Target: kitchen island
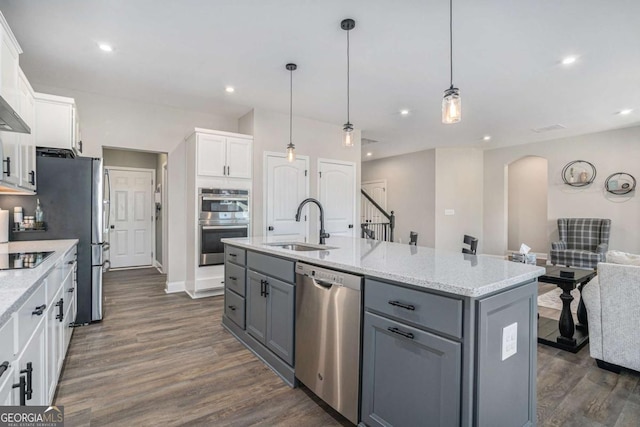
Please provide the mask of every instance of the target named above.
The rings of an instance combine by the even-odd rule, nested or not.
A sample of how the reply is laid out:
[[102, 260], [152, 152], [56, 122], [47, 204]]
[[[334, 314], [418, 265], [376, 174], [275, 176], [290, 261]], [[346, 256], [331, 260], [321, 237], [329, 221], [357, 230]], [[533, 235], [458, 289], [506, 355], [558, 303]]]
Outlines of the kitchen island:
[[225, 239], [225, 311], [223, 325], [293, 387], [296, 383], [294, 346], [296, 277], [294, 264], [298, 261], [364, 277], [362, 305], [362, 330], [360, 360], [360, 424], [369, 426], [402, 425], [526, 426], [536, 424], [536, 353], [537, 277], [545, 273], [543, 268], [505, 261], [494, 258], [372, 240], [335, 237], [328, 239], [326, 249], [299, 251], [274, 246], [275, 242], [263, 237]]

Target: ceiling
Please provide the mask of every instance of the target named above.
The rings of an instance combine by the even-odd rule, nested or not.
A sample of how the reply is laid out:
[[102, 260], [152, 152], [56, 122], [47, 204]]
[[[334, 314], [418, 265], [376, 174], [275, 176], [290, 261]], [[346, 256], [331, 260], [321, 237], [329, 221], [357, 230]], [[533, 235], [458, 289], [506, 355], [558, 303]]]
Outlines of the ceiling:
[[[357, 26], [351, 33], [351, 120], [366, 139], [379, 141], [362, 147], [376, 158], [442, 146], [498, 147], [557, 138], [640, 124], [640, 24], [640, 2], [636, 0], [454, 0], [454, 84], [462, 90], [463, 120], [454, 126], [440, 123], [440, 104], [443, 91], [449, 86], [448, 40], [448, 2], [444, 0], [208, 0], [55, 0], [0, 0], [0, 7], [25, 52], [19, 60], [34, 87], [68, 88], [238, 118], [254, 107], [288, 113], [289, 75], [284, 66], [288, 62], [297, 62], [298, 70], [294, 72], [294, 114], [340, 125], [346, 121], [346, 33], [338, 25], [343, 18], [354, 17]], [[539, 133], [531, 130], [560, 123], [567, 128]], [[108, 42], [115, 47], [110, 54], [97, 49], [98, 42]], [[568, 55], [579, 56], [575, 63], [567, 67], [559, 62]], [[635, 109], [629, 116], [615, 114], [625, 108]], [[234, 94], [224, 92], [225, 85], [235, 86]], [[399, 115], [401, 109], [410, 109], [408, 116]], [[482, 141], [483, 135], [491, 135], [491, 141]]]

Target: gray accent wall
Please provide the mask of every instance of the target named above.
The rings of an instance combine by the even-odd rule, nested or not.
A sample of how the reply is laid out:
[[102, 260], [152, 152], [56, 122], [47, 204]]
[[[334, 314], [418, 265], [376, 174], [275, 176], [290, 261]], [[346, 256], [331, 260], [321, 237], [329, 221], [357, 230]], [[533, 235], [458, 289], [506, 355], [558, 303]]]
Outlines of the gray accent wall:
[[436, 188], [435, 175], [435, 150], [432, 149], [409, 154], [362, 162], [362, 182], [383, 179], [387, 180], [387, 209], [395, 211], [396, 219], [395, 242], [408, 243], [410, 231], [415, 231], [419, 233], [418, 242], [419, 246], [435, 247], [435, 192]]

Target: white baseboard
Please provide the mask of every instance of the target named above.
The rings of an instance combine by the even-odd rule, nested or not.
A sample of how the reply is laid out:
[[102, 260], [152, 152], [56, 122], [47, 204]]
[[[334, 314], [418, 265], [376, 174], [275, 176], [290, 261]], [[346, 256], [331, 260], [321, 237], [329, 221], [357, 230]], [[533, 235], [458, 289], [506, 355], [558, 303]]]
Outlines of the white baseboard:
[[185, 283], [184, 281], [176, 282], [168, 282], [167, 280], [165, 289], [165, 293], [169, 294], [172, 293], [184, 292], [185, 290]]
[[196, 299], [209, 297], [216, 296], [220, 296], [224, 294], [224, 289], [213, 289], [215, 290], [203, 291], [195, 292], [187, 290], [184, 291], [193, 299]]
[[156, 260], [154, 260], [153, 265], [161, 274], [165, 274], [162, 264]]

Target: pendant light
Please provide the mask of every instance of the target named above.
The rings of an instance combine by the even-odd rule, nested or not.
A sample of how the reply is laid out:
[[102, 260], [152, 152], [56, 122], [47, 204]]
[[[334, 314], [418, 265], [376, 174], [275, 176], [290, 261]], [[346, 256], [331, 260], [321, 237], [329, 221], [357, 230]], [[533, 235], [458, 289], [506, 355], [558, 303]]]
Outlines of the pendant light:
[[293, 94], [292, 81], [292, 77], [293, 71], [297, 69], [297, 65], [293, 63], [286, 64], [286, 69], [290, 71], [290, 135], [289, 142], [287, 146], [287, 158], [289, 162], [294, 162], [295, 158], [295, 146], [292, 141], [292, 100]]
[[450, 85], [449, 89], [445, 90], [442, 105], [442, 122], [445, 124], [451, 124], [459, 122], [461, 119], [461, 98], [459, 89], [454, 87], [453, 82], [453, 35], [452, 0], [450, 0], [450, 80]]
[[353, 147], [354, 145], [353, 132], [354, 128], [350, 121], [350, 67], [349, 46], [350, 48], [349, 39], [349, 33], [355, 26], [355, 21], [352, 19], [344, 19], [341, 23], [341, 28], [347, 32], [347, 122], [343, 126], [343, 147]]

